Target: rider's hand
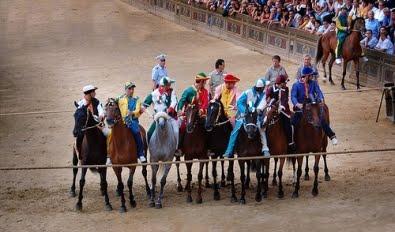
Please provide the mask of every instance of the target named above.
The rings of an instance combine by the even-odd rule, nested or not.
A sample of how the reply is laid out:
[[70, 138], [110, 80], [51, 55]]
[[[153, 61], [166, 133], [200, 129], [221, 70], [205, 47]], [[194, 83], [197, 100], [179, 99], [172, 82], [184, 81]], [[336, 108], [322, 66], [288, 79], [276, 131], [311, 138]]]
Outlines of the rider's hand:
[[296, 106], [297, 108], [302, 109], [303, 108], [303, 104], [299, 103], [297, 103]]
[[204, 113], [203, 109], [199, 109], [199, 114], [201, 117]]
[[144, 113], [146, 110], [146, 108], [142, 106], [140, 109], [140, 114]]
[[130, 117], [134, 117], [134, 112], [130, 111], [128, 111], [128, 114]]
[[104, 119], [104, 115], [100, 115], [99, 117], [99, 121], [102, 122]]

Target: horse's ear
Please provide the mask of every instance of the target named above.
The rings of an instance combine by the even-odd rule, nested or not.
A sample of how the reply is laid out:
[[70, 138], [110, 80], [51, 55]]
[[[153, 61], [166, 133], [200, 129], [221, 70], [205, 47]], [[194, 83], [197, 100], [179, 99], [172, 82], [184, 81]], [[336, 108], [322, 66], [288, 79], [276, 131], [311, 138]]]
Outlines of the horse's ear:
[[75, 101], [74, 100], [74, 104], [77, 109], [79, 106], [77, 102]]
[[221, 101], [222, 95], [222, 93], [221, 93], [218, 98], [218, 99], [216, 100]]

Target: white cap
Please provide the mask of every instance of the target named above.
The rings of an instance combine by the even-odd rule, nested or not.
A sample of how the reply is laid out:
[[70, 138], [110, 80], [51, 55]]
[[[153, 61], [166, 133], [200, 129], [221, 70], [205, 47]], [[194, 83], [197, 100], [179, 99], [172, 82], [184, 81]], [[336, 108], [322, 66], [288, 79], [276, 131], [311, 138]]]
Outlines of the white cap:
[[261, 87], [265, 87], [265, 83], [261, 80], [263, 79], [258, 79], [255, 85], [255, 87], [260, 88]]
[[165, 59], [167, 56], [166, 54], [158, 54], [160, 55], [156, 56], [156, 59], [159, 60]]
[[96, 90], [98, 88], [92, 85], [87, 85], [85, 86], [84, 86], [82, 90], [84, 93], [92, 90]]

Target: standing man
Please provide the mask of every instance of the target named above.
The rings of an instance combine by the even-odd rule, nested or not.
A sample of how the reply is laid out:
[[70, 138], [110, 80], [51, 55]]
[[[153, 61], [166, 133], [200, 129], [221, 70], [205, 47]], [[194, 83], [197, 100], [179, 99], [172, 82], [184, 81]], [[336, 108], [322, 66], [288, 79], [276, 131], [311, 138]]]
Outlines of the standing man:
[[159, 87], [159, 83], [161, 79], [162, 78], [168, 76], [167, 68], [166, 67], [166, 56], [165, 54], [161, 54], [156, 57], [158, 64], [152, 68], [152, 89], [154, 90]]
[[[317, 74], [312, 76], [316, 81], [319, 77], [319, 75], [318, 71], [316, 67], [312, 65], [311, 61], [312, 59], [310, 55], [309, 54], [305, 54], [303, 60], [303, 64], [299, 66], [299, 67], [296, 74], [296, 79], [298, 80], [301, 76], [301, 72], [304, 67], [309, 67]], [[324, 80], [326, 80], [325, 77]]]
[[211, 98], [214, 97], [216, 87], [224, 83], [223, 78], [226, 73], [224, 70], [225, 68], [225, 61], [222, 59], [218, 59], [215, 63], [215, 70], [214, 70], [209, 74], [210, 78], [209, 83], [209, 89]]
[[265, 79], [271, 82], [270, 83], [270, 84], [274, 84], [275, 80], [279, 75], [283, 75], [287, 77], [288, 77], [288, 75], [284, 67], [280, 65], [281, 60], [280, 56], [276, 55], [272, 57], [272, 59], [273, 65], [267, 69], [265, 76]]

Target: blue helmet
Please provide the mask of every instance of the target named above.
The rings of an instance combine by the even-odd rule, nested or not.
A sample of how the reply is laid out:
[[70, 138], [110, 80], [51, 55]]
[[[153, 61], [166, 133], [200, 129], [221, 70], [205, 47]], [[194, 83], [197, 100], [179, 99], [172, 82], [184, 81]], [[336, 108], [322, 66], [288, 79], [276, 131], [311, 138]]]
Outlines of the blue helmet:
[[315, 71], [311, 68], [309, 67], [303, 67], [301, 71], [302, 78], [303, 76], [312, 75], [317, 75], [317, 72], [313, 72]]

